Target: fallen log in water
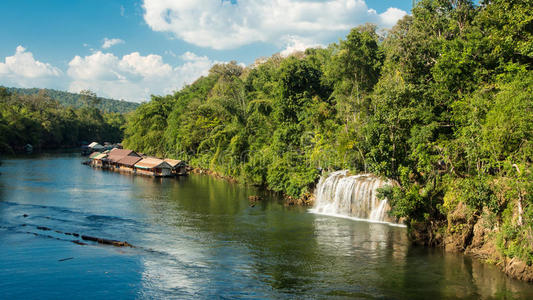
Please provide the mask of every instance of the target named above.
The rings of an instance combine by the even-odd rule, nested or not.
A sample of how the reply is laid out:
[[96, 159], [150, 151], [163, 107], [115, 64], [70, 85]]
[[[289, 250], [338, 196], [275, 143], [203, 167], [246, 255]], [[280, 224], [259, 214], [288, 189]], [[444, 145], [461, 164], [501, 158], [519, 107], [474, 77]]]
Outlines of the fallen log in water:
[[[57, 230], [53, 230], [57, 233], [76, 237], [81, 237], [82, 240], [91, 241], [101, 244], [106, 245], [111, 245], [117, 247], [129, 247], [133, 248], [134, 246], [130, 244], [126, 241], [122, 241], [102, 238], [84, 235], [81, 235], [77, 233], [64, 232]], [[39, 230], [46, 231], [50, 231], [53, 229], [43, 226], [37, 226], [36, 228]], [[71, 241], [73, 242], [80, 245], [85, 245], [87, 244], [77, 241]], [[24, 227], [27, 224], [23, 224]]]
[[110, 245], [118, 247], [133, 247], [132, 245], [125, 241], [112, 240], [108, 239], [101, 238], [83, 235], [81, 235], [81, 238], [84, 240], [93, 241], [101, 244]]
[[74, 257], [71, 257], [67, 258], [60, 259], [57, 261], [61, 262], [69, 260], [74, 259]]

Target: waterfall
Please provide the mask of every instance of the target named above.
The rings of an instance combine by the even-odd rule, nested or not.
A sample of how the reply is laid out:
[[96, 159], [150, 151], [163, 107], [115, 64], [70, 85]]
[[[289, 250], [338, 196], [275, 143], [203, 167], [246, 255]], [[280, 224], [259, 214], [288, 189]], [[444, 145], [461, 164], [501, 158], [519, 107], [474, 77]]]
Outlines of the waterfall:
[[393, 219], [387, 215], [390, 207], [386, 199], [380, 201], [377, 196], [377, 189], [386, 185], [392, 184], [391, 180], [384, 180], [371, 174], [349, 175], [347, 170], [332, 172], [329, 176], [321, 178], [316, 188], [315, 195], [315, 204], [311, 212], [337, 216], [368, 220], [376, 222], [388, 222], [395, 223]]

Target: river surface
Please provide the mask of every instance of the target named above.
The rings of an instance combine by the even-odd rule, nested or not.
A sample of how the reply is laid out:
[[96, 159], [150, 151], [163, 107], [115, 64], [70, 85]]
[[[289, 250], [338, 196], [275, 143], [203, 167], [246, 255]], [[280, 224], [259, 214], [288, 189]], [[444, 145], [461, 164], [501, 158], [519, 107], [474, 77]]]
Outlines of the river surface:
[[[99, 299], [226, 298], [371, 298], [394, 299], [516, 298], [533, 299], [533, 285], [510, 279], [493, 267], [463, 255], [445, 254], [440, 250], [410, 246], [405, 228], [312, 214], [302, 207], [285, 207], [277, 197], [256, 189], [201, 175], [192, 175], [186, 178], [162, 179], [125, 175], [94, 169], [81, 164], [83, 158], [76, 154], [51, 154], [3, 159], [0, 170], [0, 299], [48, 299], [95, 298]], [[87, 245], [76, 244], [79, 238], [64, 233], [75, 233], [129, 242], [134, 248], [121, 248], [84, 241]], [[266, 200], [252, 207], [247, 199], [251, 195], [261, 195]]]

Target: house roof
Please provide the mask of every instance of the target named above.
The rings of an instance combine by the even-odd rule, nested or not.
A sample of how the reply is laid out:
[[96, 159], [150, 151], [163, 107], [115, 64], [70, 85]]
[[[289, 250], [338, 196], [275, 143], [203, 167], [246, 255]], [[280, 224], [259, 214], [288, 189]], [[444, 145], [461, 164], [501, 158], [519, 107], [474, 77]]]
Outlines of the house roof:
[[104, 153], [102, 153], [98, 155], [93, 158], [93, 159], [98, 160], [100, 160], [106, 158], [108, 155]]
[[97, 142], [93, 142], [87, 146], [89, 147], [87, 148], [98, 149], [103, 149], [104, 147], [98, 143]]
[[123, 149], [113, 148], [109, 153], [108, 159], [112, 162], [117, 162], [121, 159], [127, 156], [138, 157], [139, 157], [139, 155], [133, 151], [128, 149]]
[[171, 169], [172, 167], [166, 162], [160, 159], [152, 157], [146, 157], [141, 160], [135, 164], [135, 167], [140, 168], [146, 169], [157, 168], [162, 168]]
[[132, 150], [126, 149], [113, 148], [109, 153], [110, 155], [123, 156], [140, 156]]
[[168, 158], [163, 160], [168, 163], [172, 168], [174, 168], [179, 165], [185, 163], [181, 160], [179, 160], [169, 159]]
[[91, 159], [93, 159], [97, 156], [101, 154], [100, 152], [94, 152], [90, 154], [89, 157]]
[[132, 167], [138, 162], [141, 160], [142, 160], [142, 158], [135, 156], [124, 156], [124, 157], [118, 160], [117, 162], [118, 164], [130, 167]]

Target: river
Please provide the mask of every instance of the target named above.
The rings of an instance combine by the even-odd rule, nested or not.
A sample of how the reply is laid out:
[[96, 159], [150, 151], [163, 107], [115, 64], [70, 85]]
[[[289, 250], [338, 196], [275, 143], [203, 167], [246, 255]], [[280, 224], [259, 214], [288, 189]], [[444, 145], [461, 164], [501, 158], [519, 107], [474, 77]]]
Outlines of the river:
[[[0, 299], [137, 298], [159, 299], [165, 298], [356, 298], [415, 299], [462, 298], [468, 299], [491, 298], [533, 298], [533, 285], [508, 278], [495, 267], [461, 255], [410, 245], [404, 228], [313, 214], [303, 207], [286, 207], [276, 196], [260, 190], [203, 175], [161, 179], [127, 175], [97, 170], [81, 164], [83, 158], [76, 154], [50, 154], [3, 159], [0, 168], [0, 286]], [[72, 243], [80, 238], [64, 233], [75, 233], [128, 242], [135, 247], [116, 247], [85, 241], [86, 245]], [[251, 195], [260, 195], [266, 200], [252, 207], [247, 199]]]

